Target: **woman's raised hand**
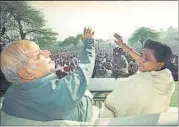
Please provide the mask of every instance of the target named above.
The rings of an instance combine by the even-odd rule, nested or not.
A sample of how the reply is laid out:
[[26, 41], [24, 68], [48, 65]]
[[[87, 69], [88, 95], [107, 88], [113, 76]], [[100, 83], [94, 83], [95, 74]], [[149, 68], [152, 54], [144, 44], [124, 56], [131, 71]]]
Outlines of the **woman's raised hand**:
[[115, 32], [114, 37], [117, 39], [115, 41], [117, 45], [119, 45], [121, 48], [124, 44], [122, 37], [118, 34], [116, 33]]

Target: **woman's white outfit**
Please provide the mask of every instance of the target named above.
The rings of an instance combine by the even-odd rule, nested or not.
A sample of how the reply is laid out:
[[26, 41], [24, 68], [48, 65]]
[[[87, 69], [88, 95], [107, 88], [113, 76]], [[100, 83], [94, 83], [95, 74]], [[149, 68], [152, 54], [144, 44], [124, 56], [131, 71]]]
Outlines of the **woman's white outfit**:
[[102, 106], [100, 110], [100, 117], [103, 118], [109, 118], [121, 116], [131, 116], [145, 114], [150, 114], [159, 113], [167, 111], [167, 110], [169, 106], [172, 94], [173, 93], [175, 88], [175, 84], [171, 73], [169, 69], [165, 69], [160, 71], [144, 72], [140, 72], [133, 75], [123, 80], [119, 79], [116, 80], [116, 86], [114, 90], [109, 95]]

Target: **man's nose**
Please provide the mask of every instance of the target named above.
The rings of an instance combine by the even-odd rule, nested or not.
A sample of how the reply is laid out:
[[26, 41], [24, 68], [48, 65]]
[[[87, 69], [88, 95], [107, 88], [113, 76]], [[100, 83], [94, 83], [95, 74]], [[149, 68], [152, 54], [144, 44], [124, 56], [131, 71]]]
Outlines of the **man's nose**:
[[141, 57], [140, 58], [139, 64], [143, 64], [144, 63], [144, 59], [145, 58]]
[[41, 53], [43, 56], [48, 57], [51, 55], [50, 51], [46, 50], [42, 50]]

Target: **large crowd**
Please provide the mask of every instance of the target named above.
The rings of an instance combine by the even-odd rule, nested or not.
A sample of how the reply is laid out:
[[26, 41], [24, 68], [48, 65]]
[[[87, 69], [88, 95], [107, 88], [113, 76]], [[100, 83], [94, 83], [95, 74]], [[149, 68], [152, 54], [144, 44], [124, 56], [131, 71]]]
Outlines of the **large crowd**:
[[[128, 58], [128, 56], [123, 52], [121, 48], [114, 48], [112, 52], [113, 52], [112, 56], [110, 53], [100, 51], [96, 52], [96, 56], [94, 69], [93, 71], [92, 78], [112, 78], [127, 77], [137, 72], [138, 66], [137, 68], [137, 63], [133, 60]], [[55, 66], [57, 75], [61, 78], [73, 72], [77, 66], [79, 62], [79, 60], [78, 59], [80, 54], [75, 53], [71, 52], [58, 52], [54, 54], [50, 57], [54, 60], [56, 65]]]
[[[112, 50], [108, 50], [108, 52], [105, 52], [105, 50], [96, 48], [96, 53], [95, 64], [92, 76], [90, 77], [95, 78], [124, 78], [130, 76], [134, 74], [138, 71], [138, 63], [128, 54], [124, 52], [122, 48], [117, 47]], [[79, 57], [80, 53], [73, 51], [68, 51], [60, 52], [60, 51], [53, 54], [52, 54], [51, 58], [55, 61], [55, 65], [56, 71], [58, 77], [61, 78], [73, 72], [77, 66], [79, 62]], [[178, 80], [178, 56], [174, 55], [173, 54], [171, 61], [172, 62], [168, 65], [168, 69], [170, 69], [172, 73], [175, 80]]]

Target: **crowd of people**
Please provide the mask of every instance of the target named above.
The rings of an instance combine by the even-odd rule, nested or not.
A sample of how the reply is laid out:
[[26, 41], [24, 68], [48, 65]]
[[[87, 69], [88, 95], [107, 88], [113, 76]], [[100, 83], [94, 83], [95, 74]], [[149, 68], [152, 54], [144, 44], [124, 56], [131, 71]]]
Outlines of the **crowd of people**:
[[[98, 50], [96, 53], [94, 70], [93, 71], [92, 78], [116, 78], [127, 77], [136, 73], [138, 69], [138, 65], [137, 64], [130, 56], [125, 54], [126, 53], [120, 48], [117, 47], [113, 49], [112, 53], [105, 52]], [[79, 61], [79, 59], [78, 59], [80, 54], [75, 52], [69, 51], [65, 52], [60, 52], [54, 53], [51, 57], [55, 62], [55, 64], [56, 72], [59, 78], [61, 78], [73, 72], [78, 65]]]
[[[98, 49], [96, 53], [94, 70], [93, 71], [92, 78], [123, 78], [128, 77], [134, 74], [138, 71], [138, 64], [134, 59], [130, 57], [130, 55], [124, 52], [122, 48], [116, 47], [111, 52], [113, 53], [104, 52], [103, 50], [101, 51]], [[67, 51], [65, 52], [60, 52], [54, 53], [51, 57], [55, 62], [55, 66], [57, 75], [60, 79], [61, 78], [73, 72], [78, 65], [79, 61], [79, 53], [78, 53], [71, 51]], [[166, 67], [171, 71], [175, 81], [179, 80], [178, 79], [178, 61], [177, 56], [172, 56], [170, 64]]]
[[58, 52], [51, 56], [51, 59], [55, 61], [55, 67], [58, 78], [61, 78], [67, 75], [68, 75], [74, 71], [77, 66], [79, 61], [78, 62], [79, 55], [77, 53], [69, 52]]
[[[113, 83], [117, 85], [114, 90], [108, 95], [100, 110], [100, 118], [108, 118], [128, 116], [134, 116], [146, 114], [152, 114], [166, 112], [169, 106], [171, 98], [175, 88], [175, 83], [171, 71], [167, 68], [171, 61], [172, 52], [170, 47], [159, 42], [148, 39], [144, 44], [144, 48], [141, 54], [131, 48], [124, 43], [122, 37], [117, 34], [114, 35], [116, 44], [120, 46], [113, 49], [112, 54], [108, 54], [107, 52], [100, 52], [95, 54], [94, 37], [94, 31], [90, 28], [84, 28], [82, 39], [84, 44], [83, 51], [79, 54], [71, 52], [59, 52], [55, 54], [54, 53], [50, 59], [51, 53], [47, 50], [41, 50], [39, 46], [34, 42], [27, 40], [14, 41], [4, 48], [1, 54], [1, 70], [4, 77], [11, 84], [4, 95], [1, 111], [9, 115], [21, 118], [39, 121], [67, 120], [89, 122], [92, 117], [92, 110], [93, 96], [87, 88], [90, 78], [107, 78], [113, 77]], [[102, 84], [110, 85], [111, 81], [107, 80]], [[126, 77], [126, 80], [118, 80], [122, 77]], [[130, 59], [129, 54], [132, 59]]]

